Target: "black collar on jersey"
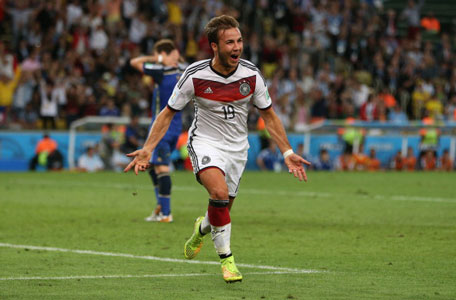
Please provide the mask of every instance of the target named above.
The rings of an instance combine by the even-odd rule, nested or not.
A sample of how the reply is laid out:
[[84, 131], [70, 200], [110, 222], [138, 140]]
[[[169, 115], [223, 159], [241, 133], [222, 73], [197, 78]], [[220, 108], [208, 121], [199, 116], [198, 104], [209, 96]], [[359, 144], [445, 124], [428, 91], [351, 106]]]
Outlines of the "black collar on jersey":
[[236, 72], [239, 65], [239, 62], [236, 67], [233, 71], [226, 75], [222, 74], [215, 70], [212, 66], [212, 60], [213, 60], [212, 58], [209, 65], [212, 71], [218, 75], [225, 78], [225, 79], [229, 77], [235, 73]]

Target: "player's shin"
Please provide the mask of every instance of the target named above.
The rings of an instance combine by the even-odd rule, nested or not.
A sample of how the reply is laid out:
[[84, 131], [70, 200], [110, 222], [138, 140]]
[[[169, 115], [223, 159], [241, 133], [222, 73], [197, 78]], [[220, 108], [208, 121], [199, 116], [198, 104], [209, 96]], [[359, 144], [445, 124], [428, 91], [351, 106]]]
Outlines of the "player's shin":
[[230, 283], [241, 281], [243, 277], [235, 265], [234, 258], [231, 252], [230, 247], [231, 223], [228, 205], [229, 205], [229, 200], [209, 200], [208, 215], [212, 230], [211, 233], [212, 239], [217, 252], [220, 258], [222, 274], [225, 282]]
[[164, 216], [166, 216], [170, 215], [171, 211], [170, 203], [171, 187], [171, 178], [169, 173], [166, 172], [157, 174], [158, 188], [158, 195], [161, 207], [161, 210]]
[[208, 209], [208, 216], [211, 227], [211, 234], [214, 245], [218, 255], [222, 258], [225, 258], [231, 256], [230, 243], [231, 228], [231, 224], [230, 215], [228, 207], [229, 201], [227, 200], [214, 200], [210, 199]]
[[202, 222], [201, 223], [199, 230], [201, 235], [206, 235], [206, 234], [211, 232], [211, 225], [209, 219], [208, 212], [206, 212], [205, 216]]
[[161, 205], [159, 201], [159, 191], [158, 180], [157, 175], [153, 167], [149, 170], [149, 174], [154, 186], [155, 196], [156, 196], [157, 206]]

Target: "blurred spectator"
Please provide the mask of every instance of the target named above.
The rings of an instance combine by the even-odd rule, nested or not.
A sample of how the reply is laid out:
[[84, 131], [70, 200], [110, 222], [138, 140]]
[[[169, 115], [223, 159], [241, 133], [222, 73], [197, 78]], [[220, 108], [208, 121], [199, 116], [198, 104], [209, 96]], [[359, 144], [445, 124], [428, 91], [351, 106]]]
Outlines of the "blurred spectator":
[[369, 152], [369, 157], [367, 163], [367, 169], [370, 171], [376, 171], [380, 170], [381, 166], [380, 160], [376, 157], [376, 152], [374, 148], [371, 148]]
[[392, 93], [389, 91], [387, 87], [384, 87], [378, 95], [378, 98], [384, 102], [385, 106], [389, 109], [390, 109], [398, 105], [396, 100]]
[[[100, 157], [102, 160], [106, 170], [110, 170], [115, 169], [115, 165], [113, 163], [113, 158], [115, 150], [119, 152], [120, 146], [123, 142], [124, 137], [122, 132], [118, 130], [114, 125], [109, 123], [102, 127], [102, 137], [98, 147]], [[120, 159], [116, 159], [116, 163], [117, 161]], [[126, 156], [122, 153], [121, 155]]]
[[15, 76], [17, 64], [17, 62], [13, 54], [9, 53], [9, 52], [4, 42], [0, 41], [0, 76], [4, 77], [9, 80], [12, 80]]
[[408, 0], [407, 7], [402, 11], [401, 18], [403, 18], [407, 20], [408, 28], [408, 34], [409, 38], [414, 39], [416, 35], [419, 31], [420, 21], [420, 11], [424, 3], [424, 0], [419, 0], [418, 4], [416, 4], [414, 0]]
[[370, 94], [367, 99], [365, 103], [361, 105], [360, 110], [360, 116], [361, 120], [366, 121], [371, 121], [378, 120], [378, 117], [377, 104], [375, 100], [376, 96], [372, 94]]
[[102, 116], [118, 116], [120, 115], [120, 111], [119, 110], [115, 105], [115, 103], [113, 99], [111, 98], [107, 98], [105, 103], [101, 108], [99, 112], [99, 115]]
[[289, 104], [289, 95], [287, 94], [283, 94], [277, 101], [275, 107], [275, 109], [277, 116], [281, 121], [285, 129], [287, 130], [290, 128], [291, 124], [291, 118], [290, 120], [291, 112], [291, 107]]
[[453, 161], [450, 156], [449, 151], [448, 149], [445, 149], [442, 154], [442, 155], [439, 160], [439, 170], [446, 171], [452, 171], [453, 169]]
[[370, 92], [368, 86], [363, 83], [362, 83], [357, 79], [353, 79], [352, 81], [351, 79], [352, 85], [351, 94], [355, 107], [358, 109], [368, 100]]
[[12, 110], [12, 116], [15, 122], [16, 121], [21, 118], [23, 114], [28, 103], [30, 103], [32, 100], [33, 93], [37, 83], [34, 78], [32, 72], [22, 72], [18, 84], [17, 88], [13, 97]]
[[12, 18], [12, 25], [13, 37], [16, 38], [26, 35], [28, 27], [29, 21], [32, 19], [31, 16], [35, 11], [30, 7], [26, 7], [29, 5], [28, 1], [17, 1], [13, 7], [9, 8], [7, 6], [7, 11]]
[[404, 164], [405, 170], [409, 171], [413, 171], [416, 170], [417, 164], [417, 160], [414, 154], [413, 148], [412, 147], [408, 147], [407, 151], [407, 155], [404, 159]]
[[436, 123], [430, 118], [425, 118], [422, 123], [429, 126], [424, 128], [420, 129], [420, 135], [421, 137], [419, 147], [420, 152], [419, 159], [421, 162], [421, 159], [424, 154], [427, 150], [430, 150], [436, 153], [438, 146], [440, 138], [440, 132], [439, 128], [432, 126]]
[[139, 117], [137, 116], [132, 116], [130, 122], [130, 123], [127, 127], [125, 134], [125, 139], [124, 143], [121, 147], [121, 150], [125, 153], [130, 153], [138, 149], [143, 143], [146, 136], [145, 137], [146, 134], [139, 124]]
[[188, 130], [184, 129], [179, 137], [177, 142], [176, 145], [176, 149], [178, 150], [179, 154], [179, 158], [178, 160], [174, 162], [175, 166], [176, 169], [180, 170], [184, 170], [193, 171], [192, 166], [187, 147], [188, 135]]
[[139, 12], [133, 18], [131, 22], [131, 24], [129, 32], [129, 38], [132, 43], [139, 44], [146, 35], [147, 31], [147, 22], [143, 13]]
[[344, 144], [344, 151], [346, 151], [349, 153], [353, 153], [355, 144], [356, 145], [362, 145], [364, 141], [365, 130], [364, 129], [359, 127], [351, 126], [351, 125], [355, 121], [349, 118], [345, 122], [347, 126], [342, 128], [339, 128], [338, 131], [339, 138], [341, 139]]
[[258, 155], [256, 161], [259, 168], [264, 171], [273, 171], [278, 172], [282, 170], [283, 158], [274, 141], [271, 139], [269, 142], [269, 146], [261, 151]]
[[271, 137], [269, 133], [266, 128], [264, 121], [261, 117], [258, 117], [257, 123], [256, 125], [256, 129], [258, 132], [258, 133], [260, 140], [260, 145], [261, 149], [266, 149], [269, 145], [269, 143], [271, 139]]
[[50, 79], [46, 80], [42, 79], [40, 82], [40, 99], [41, 103], [40, 110], [40, 115], [43, 125], [43, 129], [56, 129], [56, 119], [58, 115], [59, 105], [62, 105], [66, 103], [66, 94], [64, 88], [58, 86], [54, 84], [54, 81]]
[[446, 116], [446, 120], [456, 122], [456, 94], [454, 94], [449, 101], [449, 103], [446, 108], [445, 111]]
[[42, 139], [38, 141], [35, 150], [35, 155], [30, 161], [29, 165], [29, 169], [33, 171], [36, 170], [37, 165], [43, 166], [48, 170], [61, 170], [63, 167], [63, 157], [58, 148], [57, 142], [51, 138], [46, 132]]
[[420, 166], [422, 170], [428, 171], [432, 171], [436, 169], [437, 164], [437, 160], [435, 156], [434, 151], [431, 149], [427, 149], [429, 150], [425, 150], [424, 155], [421, 157], [420, 162]]
[[130, 159], [120, 150], [120, 144], [118, 143], [114, 143], [113, 145], [113, 149], [111, 158], [110, 163], [109, 161], [111, 167], [114, 171], [119, 172], [123, 171], [128, 164], [130, 163]]
[[387, 12], [386, 17], [386, 22], [385, 20], [386, 26], [385, 31], [387, 35], [391, 37], [395, 37], [397, 34], [397, 17], [396, 13], [393, 9], [389, 9]]
[[327, 150], [323, 148], [324, 149], [320, 149], [320, 151], [318, 159], [313, 165], [314, 169], [320, 171], [328, 171], [333, 170], [333, 164], [330, 158], [329, 154]]
[[78, 171], [87, 172], [94, 172], [104, 170], [104, 163], [96, 152], [96, 148], [95, 147], [89, 146], [84, 154], [80, 156], [78, 160], [77, 169]]
[[72, 26], [73, 24], [78, 23], [82, 19], [83, 15], [83, 10], [80, 4], [80, 0], [72, 0], [71, 2], [70, 0], [66, 8], [66, 16], [67, 26], [68, 28]]
[[90, 36], [89, 44], [91, 49], [96, 51], [100, 53], [105, 50], [108, 44], [109, 40], [108, 36], [104, 29], [102, 23], [98, 24], [95, 30], [93, 30]]
[[399, 106], [396, 104], [389, 113], [388, 116], [388, 120], [396, 124], [405, 124], [408, 122], [407, 115], [401, 110], [400, 106]]
[[369, 158], [364, 152], [364, 145], [362, 144], [360, 144], [359, 150], [358, 152], [353, 154], [354, 166], [354, 170], [359, 171], [364, 171], [368, 169], [369, 165]]
[[19, 82], [21, 74], [20, 68], [16, 68], [18, 69], [13, 73], [13, 77], [9, 77], [4, 73], [0, 73], [0, 126], [7, 123], [10, 110], [11, 110], [11, 106], [13, 102], [13, 95]]
[[397, 152], [392, 159], [391, 161], [390, 168], [396, 171], [402, 171], [404, 167], [404, 158], [403, 158], [401, 150], [398, 150]]
[[309, 122], [310, 111], [308, 102], [305, 101], [305, 99], [304, 95], [297, 97], [293, 111], [292, 124], [292, 129], [297, 132], [301, 132], [306, 130], [308, 126]]
[[[303, 143], [299, 143], [297, 146], [295, 153], [300, 156], [307, 160], [308, 161], [312, 162], [313, 160], [312, 158], [308, 156], [305, 152], [304, 145]], [[312, 167], [312, 166], [313, 165], [309, 166]], [[304, 167], [307, 168], [307, 166]]]
[[311, 92], [311, 102], [312, 100], [311, 108], [312, 122], [320, 121], [321, 120], [327, 118], [328, 114], [327, 104], [325, 99], [321, 90], [317, 88], [314, 88]]
[[440, 31], [440, 24], [439, 20], [435, 17], [433, 12], [429, 12], [426, 16], [421, 19], [421, 25], [426, 31], [434, 33], [439, 33]]
[[342, 154], [337, 158], [336, 163], [336, 169], [340, 171], [350, 171], [354, 169], [355, 162], [353, 156], [351, 152], [346, 149], [347, 150], [344, 150]]

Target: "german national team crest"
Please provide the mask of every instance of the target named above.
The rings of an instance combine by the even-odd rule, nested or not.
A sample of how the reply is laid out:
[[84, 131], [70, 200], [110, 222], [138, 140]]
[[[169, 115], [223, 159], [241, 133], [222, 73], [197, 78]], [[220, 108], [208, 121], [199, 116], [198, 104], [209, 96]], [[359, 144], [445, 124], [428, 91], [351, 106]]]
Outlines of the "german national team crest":
[[202, 164], [205, 165], [209, 163], [211, 161], [210, 157], [206, 156], [205, 155], [202, 159]]
[[251, 89], [251, 88], [248, 82], [244, 82], [240, 85], [239, 90], [239, 91], [243, 96], [247, 96], [250, 93]]

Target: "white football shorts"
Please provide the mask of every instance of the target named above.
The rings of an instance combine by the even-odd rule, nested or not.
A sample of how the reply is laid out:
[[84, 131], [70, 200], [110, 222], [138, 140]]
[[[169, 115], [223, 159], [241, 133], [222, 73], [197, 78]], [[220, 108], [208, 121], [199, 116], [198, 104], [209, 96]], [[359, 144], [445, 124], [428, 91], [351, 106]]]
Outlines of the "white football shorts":
[[198, 174], [208, 168], [215, 167], [220, 169], [224, 174], [226, 183], [228, 187], [228, 192], [230, 197], [236, 197], [241, 177], [247, 161], [248, 151], [246, 150], [239, 152], [232, 152], [220, 149], [208, 144], [198, 141], [193, 140], [187, 147], [192, 164], [194, 173], [199, 181]]

